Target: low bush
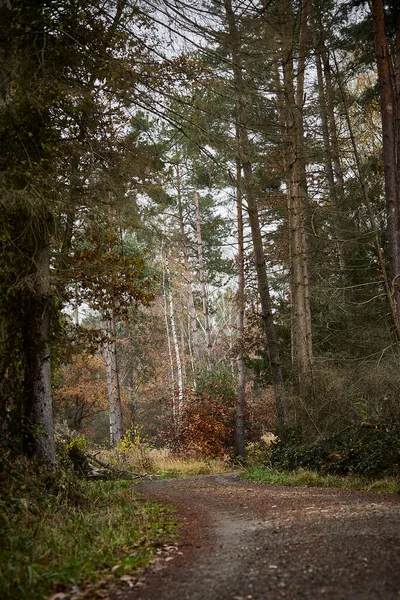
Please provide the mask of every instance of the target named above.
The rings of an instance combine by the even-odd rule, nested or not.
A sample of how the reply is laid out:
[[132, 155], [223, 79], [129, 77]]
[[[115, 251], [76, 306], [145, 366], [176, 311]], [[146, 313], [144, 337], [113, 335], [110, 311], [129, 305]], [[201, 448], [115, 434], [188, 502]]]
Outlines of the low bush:
[[27, 599], [38, 600], [56, 592], [67, 592], [71, 587], [92, 585], [101, 580], [108, 585], [147, 563], [155, 548], [174, 535], [175, 525], [168, 508], [154, 503], [145, 503], [138, 498], [130, 481], [87, 481], [75, 475], [71, 468], [50, 469], [39, 462], [5, 454], [0, 469], [0, 524], [1, 538], [0, 561], [0, 597], [4, 600]]
[[234, 406], [226, 401], [226, 397], [222, 394], [211, 395], [204, 392], [189, 391], [186, 396], [183, 413], [178, 428], [172, 424], [164, 428], [163, 440], [175, 453], [187, 456], [214, 458], [223, 456], [228, 448], [233, 447], [234, 423]]
[[345, 432], [310, 443], [303, 443], [296, 430], [286, 431], [282, 438], [272, 444], [270, 448], [264, 455], [264, 462], [270, 466], [288, 471], [293, 471], [299, 469], [307, 469], [328, 474], [338, 474], [343, 475], [354, 474], [372, 477], [384, 475], [400, 475], [400, 424], [395, 424], [385, 427], [375, 426], [366, 424], [361, 426], [351, 428]]
[[152, 446], [145, 435], [142, 428], [134, 425], [126, 431], [123, 437], [119, 443], [115, 451], [111, 452], [111, 461], [121, 467], [132, 471], [137, 474], [151, 473], [155, 471], [155, 467], [151, 455]]

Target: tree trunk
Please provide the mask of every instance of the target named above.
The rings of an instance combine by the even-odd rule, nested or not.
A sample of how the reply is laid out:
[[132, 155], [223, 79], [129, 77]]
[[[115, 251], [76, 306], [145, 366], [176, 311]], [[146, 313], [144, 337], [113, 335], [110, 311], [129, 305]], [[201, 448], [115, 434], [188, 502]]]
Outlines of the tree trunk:
[[315, 21], [313, 34], [318, 86], [319, 110], [321, 121], [323, 144], [323, 154], [326, 180], [327, 180], [330, 204], [333, 212], [333, 219], [334, 233], [336, 240], [340, 270], [344, 273], [346, 272], [347, 256], [344, 243], [344, 228], [342, 223], [341, 208], [339, 205], [332, 158], [332, 146], [328, 121], [327, 102], [326, 98], [321, 53], [321, 43], [319, 42]]
[[[289, 169], [290, 188], [288, 192], [291, 267], [292, 338], [292, 360], [298, 379], [299, 392], [302, 397], [309, 396], [312, 371], [312, 345], [311, 316], [309, 296], [309, 283], [306, 236], [305, 231], [306, 179], [302, 137], [303, 127], [304, 67], [305, 40], [307, 36], [304, 32], [309, 9], [307, 0], [304, 0], [301, 16], [302, 21], [300, 31], [300, 46], [298, 54], [298, 71], [295, 77], [293, 56], [295, 43], [293, 33], [295, 29], [291, 1], [285, 3], [286, 9], [282, 32], [282, 50], [283, 84], [286, 124], [286, 135], [287, 143], [285, 147], [287, 154], [286, 163]], [[297, 90], [293, 87], [296, 80]]]
[[176, 363], [177, 371], [178, 395], [178, 403], [176, 407], [174, 404], [174, 417], [175, 423], [177, 426], [180, 422], [183, 409], [183, 387], [182, 366], [178, 339], [175, 321], [175, 316], [171, 282], [168, 257], [166, 260], [167, 283], [166, 283], [168, 292], [169, 308], [170, 323]]
[[115, 414], [115, 438], [114, 442], [117, 446], [124, 433], [121, 398], [120, 385], [120, 377], [118, 357], [117, 344], [116, 318], [114, 311], [112, 309], [110, 322], [112, 339], [111, 344], [111, 360], [113, 379], [114, 402]]
[[206, 336], [207, 359], [208, 367], [210, 368], [213, 361], [212, 355], [213, 351], [211, 335], [211, 330], [209, 317], [208, 300], [205, 269], [204, 263], [203, 246], [201, 230], [201, 222], [198, 191], [195, 187], [194, 194], [194, 198], [196, 217], [196, 229], [198, 253], [199, 269], [200, 282], [201, 286], [202, 300], [205, 332]]
[[246, 111], [245, 88], [240, 57], [241, 46], [239, 33], [232, 8], [231, 0], [224, 0], [224, 4], [229, 32], [228, 42], [230, 46], [236, 98], [236, 115], [237, 129], [239, 136], [239, 149], [243, 172], [244, 186], [247, 202], [249, 219], [252, 236], [258, 288], [261, 304], [263, 322], [266, 339], [266, 347], [270, 363], [276, 404], [278, 425], [283, 426], [285, 417], [283, 396], [284, 388], [282, 371], [280, 361], [278, 342], [274, 323], [270, 293], [263, 247], [255, 186], [251, 160], [250, 146], [246, 126]]
[[332, 80], [332, 71], [329, 58], [329, 54], [325, 46], [323, 35], [323, 27], [319, 14], [319, 31], [322, 37], [320, 39], [320, 49], [323, 66], [323, 72], [325, 79], [326, 105], [330, 139], [331, 145], [331, 152], [335, 178], [336, 190], [336, 195], [339, 211], [343, 210], [344, 198], [344, 178], [343, 171], [340, 159], [340, 153], [338, 136], [335, 115], [334, 90]]
[[107, 328], [103, 332], [104, 338], [103, 349], [103, 353], [106, 370], [106, 378], [108, 395], [109, 417], [109, 431], [110, 447], [114, 448], [116, 444], [116, 425], [115, 408], [113, 384], [112, 371], [112, 364], [110, 344], [108, 338], [109, 334]]
[[[238, 233], [238, 253], [237, 260], [238, 280], [237, 303], [237, 354], [236, 358], [238, 375], [237, 384], [236, 421], [236, 454], [244, 458], [246, 453], [245, 444], [245, 406], [246, 398], [245, 389], [246, 381], [245, 366], [242, 346], [243, 342], [244, 326], [245, 296], [244, 247], [243, 208], [242, 204], [241, 181], [241, 164], [239, 158], [236, 158], [236, 199], [237, 213]], [[237, 140], [239, 139], [237, 133]]]
[[176, 412], [175, 403], [175, 379], [174, 364], [171, 344], [170, 335], [170, 330], [168, 317], [167, 294], [167, 286], [168, 284], [165, 280], [165, 268], [162, 254], [162, 266], [163, 264], [162, 273], [163, 299], [164, 303], [164, 317], [165, 321], [167, 342], [168, 348], [168, 352], [170, 363], [170, 371], [172, 390], [172, 410], [174, 416]]
[[29, 299], [29, 306], [27, 306], [24, 332], [25, 361], [25, 382], [24, 427], [25, 431], [24, 450], [29, 455], [37, 455], [52, 463], [56, 463], [56, 457], [53, 424], [53, 414], [51, 384], [50, 316], [50, 246], [44, 243], [37, 251], [33, 259], [36, 269], [35, 283]]
[[[399, 207], [400, 201], [400, 193], [399, 186], [400, 180], [398, 150], [399, 132], [400, 124], [398, 120], [400, 109], [400, 98], [396, 92], [395, 79], [392, 80], [392, 68], [386, 35], [384, 7], [383, 0], [372, 0], [372, 14], [373, 18], [380, 98], [383, 139], [383, 150], [385, 185], [387, 224], [388, 250], [390, 276], [393, 283], [397, 314], [400, 320], [400, 211]], [[397, 38], [396, 51], [400, 42]], [[400, 27], [397, 23], [396, 34]]]
[[182, 359], [181, 361], [182, 365], [182, 375], [183, 387], [184, 389], [187, 385], [187, 379], [186, 356], [186, 352], [185, 329], [183, 321], [181, 321], [180, 326], [181, 349], [181, 353]]
[[185, 276], [187, 287], [188, 300], [191, 329], [191, 339], [193, 350], [194, 360], [198, 361], [200, 357], [200, 350], [198, 341], [197, 322], [197, 318], [194, 300], [192, 277], [189, 260], [187, 238], [184, 226], [183, 214], [181, 196], [181, 182], [179, 165], [177, 165], [176, 170], [177, 185], [178, 207], [180, 230], [185, 271]]

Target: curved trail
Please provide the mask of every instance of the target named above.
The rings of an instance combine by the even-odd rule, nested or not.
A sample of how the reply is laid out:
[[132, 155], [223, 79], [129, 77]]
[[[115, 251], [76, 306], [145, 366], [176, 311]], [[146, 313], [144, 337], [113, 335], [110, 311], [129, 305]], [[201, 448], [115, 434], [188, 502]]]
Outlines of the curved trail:
[[315, 488], [293, 488], [241, 481], [236, 473], [150, 482], [137, 486], [142, 495], [175, 505], [182, 526], [178, 550], [151, 567], [138, 588], [122, 595], [128, 600], [203, 600], [320, 599], [339, 600], [400, 599], [400, 496], [379, 495]]

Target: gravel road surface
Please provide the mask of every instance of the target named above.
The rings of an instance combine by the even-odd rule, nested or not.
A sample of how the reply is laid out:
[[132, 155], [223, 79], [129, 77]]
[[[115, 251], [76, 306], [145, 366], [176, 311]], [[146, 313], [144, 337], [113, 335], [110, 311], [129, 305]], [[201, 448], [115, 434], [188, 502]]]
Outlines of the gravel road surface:
[[247, 600], [304, 599], [355, 600], [400, 599], [400, 497], [330, 489], [284, 487], [242, 481], [237, 473], [220, 475], [145, 482], [137, 486], [144, 497], [172, 504], [182, 525], [178, 544], [162, 555], [147, 571], [137, 586], [122, 594], [123, 600]]

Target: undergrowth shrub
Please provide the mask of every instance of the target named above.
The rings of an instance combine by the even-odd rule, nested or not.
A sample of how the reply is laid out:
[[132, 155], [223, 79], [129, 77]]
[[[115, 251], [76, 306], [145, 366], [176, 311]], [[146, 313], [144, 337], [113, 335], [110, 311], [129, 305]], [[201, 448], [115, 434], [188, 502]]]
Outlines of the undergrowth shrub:
[[113, 458], [117, 463], [121, 463], [124, 468], [128, 468], [137, 473], [149, 473], [154, 471], [154, 462], [151, 456], [151, 452], [152, 446], [149, 442], [148, 438], [144, 435], [142, 427], [134, 425], [127, 430], [118, 445], [115, 452], [111, 453]]
[[147, 564], [150, 556], [156, 549], [174, 534], [174, 525], [167, 508], [155, 503], [145, 503], [138, 498], [130, 481], [88, 481], [76, 475], [72, 468], [52, 468], [37, 460], [16, 456], [7, 451], [2, 453], [0, 468], [0, 597], [5, 600], [41, 600], [57, 592], [70, 598], [70, 589], [91, 584], [93, 588], [90, 597], [99, 597], [96, 592], [98, 582], [116, 579]]
[[202, 456], [210, 458], [223, 456], [227, 449], [233, 447], [234, 419], [234, 406], [227, 402], [223, 394], [212, 395], [202, 392], [189, 391], [185, 397], [184, 408], [179, 426], [177, 429], [172, 423], [167, 424], [163, 433], [163, 437], [168, 446], [178, 453], [195, 456]]
[[350, 367], [345, 363], [341, 365], [336, 364], [327, 366], [324, 362], [315, 361], [311, 392], [306, 400], [301, 399], [294, 393], [287, 393], [285, 397], [287, 420], [289, 426], [299, 430], [303, 439], [312, 440], [331, 437], [342, 432], [344, 427], [355, 428], [362, 422], [368, 422], [379, 425], [391, 424], [400, 421], [400, 404], [398, 400], [398, 391], [400, 387], [400, 374], [397, 357], [391, 357], [381, 361], [365, 361], [362, 365]]
[[55, 435], [57, 459], [60, 466], [67, 470], [72, 469], [74, 473], [80, 476], [85, 476], [90, 472], [90, 467], [87, 455], [88, 446], [88, 442], [84, 437], [69, 429], [67, 425], [64, 423], [56, 425]]
[[266, 455], [265, 462], [275, 468], [291, 471], [299, 469], [308, 469], [329, 474], [354, 474], [372, 477], [380, 475], [400, 475], [400, 423], [396, 423], [386, 427], [375, 426], [368, 424], [364, 426], [353, 427], [341, 434], [333, 435], [312, 443], [304, 443], [298, 430], [290, 430], [280, 439], [272, 444]]
[[55, 468], [43, 463], [37, 459], [28, 459], [23, 456], [13, 456], [10, 451], [4, 451], [0, 465], [0, 531], [1, 524], [9, 521], [10, 516], [21, 514], [36, 514], [42, 511], [57, 507], [70, 506], [86, 506], [87, 499], [83, 481], [76, 477], [72, 469]]

